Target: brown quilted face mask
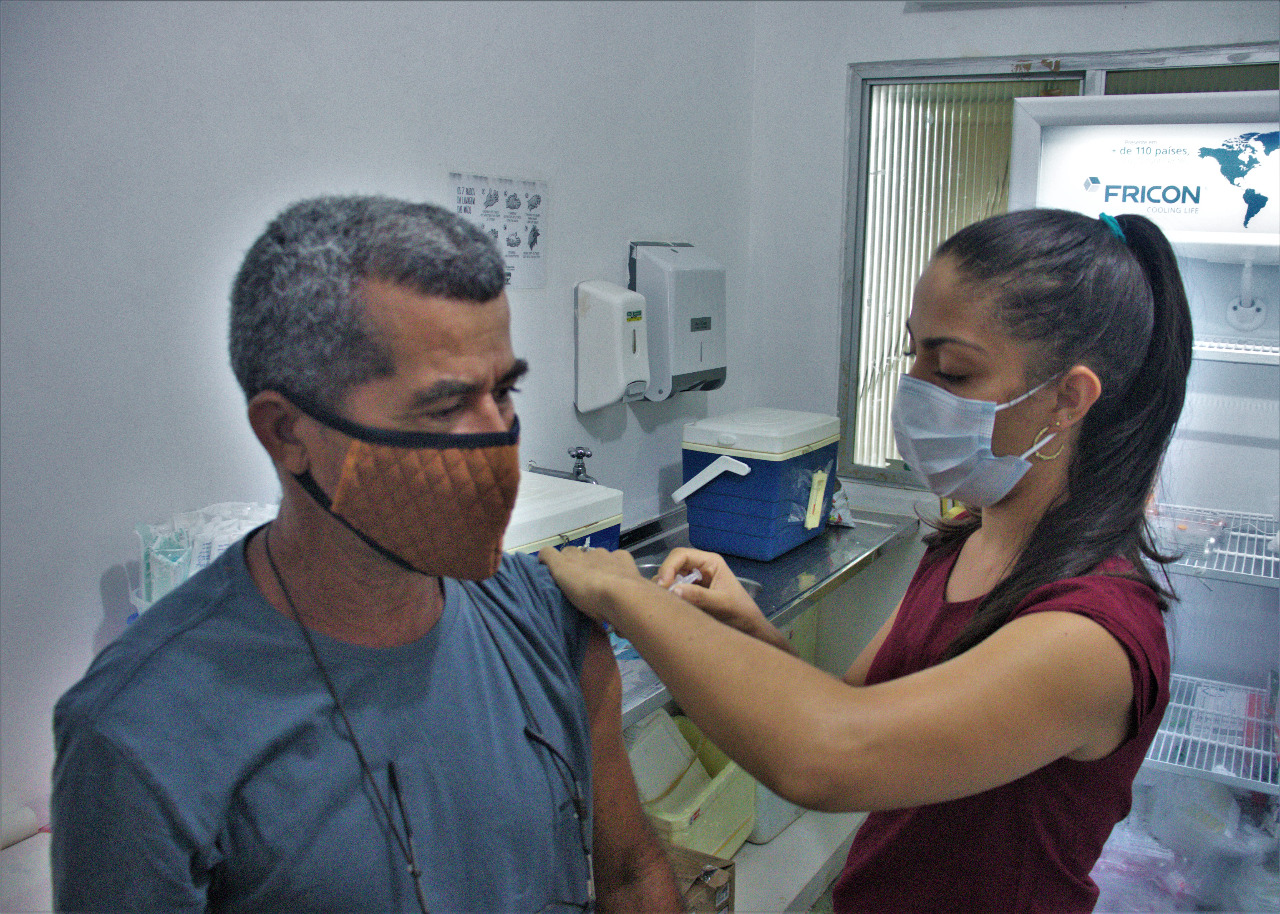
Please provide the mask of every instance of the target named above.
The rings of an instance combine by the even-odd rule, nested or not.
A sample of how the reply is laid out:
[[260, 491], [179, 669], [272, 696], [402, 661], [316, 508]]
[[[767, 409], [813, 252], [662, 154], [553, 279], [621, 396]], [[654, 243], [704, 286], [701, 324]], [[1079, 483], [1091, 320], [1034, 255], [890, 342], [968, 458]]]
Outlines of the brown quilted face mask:
[[380, 553], [402, 567], [428, 575], [481, 581], [499, 568], [502, 538], [514, 505], [519, 479], [518, 418], [507, 432], [457, 435], [375, 429], [353, 423], [301, 398], [286, 394], [298, 407], [319, 422], [353, 439], [346, 454], [337, 489], [331, 500], [308, 472], [297, 477], [300, 484], [320, 505]]

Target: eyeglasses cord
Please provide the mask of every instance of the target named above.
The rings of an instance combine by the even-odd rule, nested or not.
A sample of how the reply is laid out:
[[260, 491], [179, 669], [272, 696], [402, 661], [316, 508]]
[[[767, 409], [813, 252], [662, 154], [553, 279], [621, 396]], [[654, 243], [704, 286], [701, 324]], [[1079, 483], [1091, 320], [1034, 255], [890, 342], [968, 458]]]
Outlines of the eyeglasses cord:
[[586, 886], [588, 899], [585, 905], [573, 905], [587, 910], [593, 909], [595, 904], [594, 864], [592, 850], [586, 834], [586, 815], [585, 802], [577, 780], [569, 763], [560, 752], [541, 732], [532, 708], [523, 694], [509, 661], [499, 645], [498, 640], [490, 622], [483, 613], [476, 613], [486, 629], [497, 653], [515, 687], [514, 691], [525, 717], [526, 724], [523, 730], [526, 738], [546, 748], [553, 761], [553, 765], [573, 803], [575, 819], [579, 829], [579, 837], [586, 864]]
[[[421, 883], [422, 871], [417, 861], [410, 822], [400, 789], [398, 775], [393, 761], [388, 761], [388, 785], [396, 801], [405, 832], [403, 839], [389, 806], [384, 798], [328, 671], [322, 661], [313, 638], [303, 622], [276, 562], [270, 544], [271, 524], [264, 531], [264, 548], [270, 567], [306, 643], [316, 666], [347, 731], [363, 772], [369, 783], [404, 858], [413, 881], [416, 898], [421, 914], [429, 914]], [[536, 718], [530, 705], [520, 689], [513, 670], [488, 619], [482, 613], [478, 614], [514, 686], [514, 691], [526, 720], [523, 732], [526, 738], [544, 747], [552, 757], [553, 765], [572, 801], [586, 864], [587, 903], [572, 905], [585, 910], [593, 910], [595, 902], [594, 866], [593, 856], [586, 832], [586, 814], [584, 798], [568, 762], [554, 745], [535, 726]]]
[[378, 804], [406, 861], [408, 872], [412, 878], [418, 907], [423, 914], [429, 914], [421, 883], [422, 871], [418, 864], [412, 838], [412, 831], [399, 787], [399, 781], [393, 761], [388, 761], [388, 785], [395, 798], [404, 826], [405, 834], [403, 838], [395, 822], [393, 814], [380, 789], [328, 671], [321, 659], [313, 638], [303, 622], [274, 558], [270, 543], [271, 524], [264, 531], [265, 553], [277, 583], [307, 644], [312, 657], [347, 731], [363, 772], [368, 780]]

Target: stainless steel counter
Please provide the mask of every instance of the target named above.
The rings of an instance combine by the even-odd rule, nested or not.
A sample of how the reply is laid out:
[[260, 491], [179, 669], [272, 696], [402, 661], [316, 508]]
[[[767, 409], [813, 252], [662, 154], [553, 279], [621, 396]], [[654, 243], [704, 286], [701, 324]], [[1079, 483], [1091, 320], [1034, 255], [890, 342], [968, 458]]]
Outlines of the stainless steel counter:
[[[779, 628], [788, 624], [816, 601], [855, 575], [890, 547], [917, 534], [920, 521], [910, 517], [855, 510], [855, 527], [828, 526], [820, 535], [767, 563], [725, 555], [727, 563], [737, 576], [760, 582], [761, 588], [755, 599], [763, 612]], [[648, 665], [631, 647], [618, 655], [623, 685], [623, 726], [630, 725], [672, 700], [668, 691]], [[660, 561], [673, 548], [689, 545], [687, 525], [681, 510], [623, 536], [621, 545], [639, 561]]]

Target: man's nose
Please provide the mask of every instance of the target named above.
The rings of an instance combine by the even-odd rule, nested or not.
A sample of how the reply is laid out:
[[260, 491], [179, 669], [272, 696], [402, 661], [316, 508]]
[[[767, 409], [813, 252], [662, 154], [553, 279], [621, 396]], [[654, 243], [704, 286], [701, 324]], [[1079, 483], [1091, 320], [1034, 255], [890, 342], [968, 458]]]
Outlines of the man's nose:
[[476, 398], [473, 408], [468, 411], [462, 422], [455, 430], [458, 433], [482, 433], [505, 432], [509, 430], [512, 420], [512, 409], [509, 403], [500, 402], [496, 394], [489, 393]]

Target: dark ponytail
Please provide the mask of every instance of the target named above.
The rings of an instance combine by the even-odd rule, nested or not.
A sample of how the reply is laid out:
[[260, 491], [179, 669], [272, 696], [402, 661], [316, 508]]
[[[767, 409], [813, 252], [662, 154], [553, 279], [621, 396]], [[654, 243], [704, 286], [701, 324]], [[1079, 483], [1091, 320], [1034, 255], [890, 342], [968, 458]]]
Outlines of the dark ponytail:
[[[1103, 221], [1060, 210], [1029, 210], [993, 217], [961, 230], [939, 248], [936, 257], [951, 256], [969, 278], [997, 292], [1001, 321], [1016, 338], [1032, 343], [1040, 366], [1030, 384], [1050, 379], [1081, 363], [1093, 369], [1102, 383], [1102, 394], [1084, 418], [1068, 470], [1067, 497], [1050, 508], [1039, 521], [1011, 571], [982, 601], [972, 620], [948, 648], [947, 658], [963, 653], [1003, 625], [1032, 590], [1054, 581], [1091, 574], [1110, 557], [1121, 556], [1131, 567], [1127, 575], [1151, 587], [1164, 601], [1173, 594], [1155, 580], [1144, 559], [1163, 565], [1174, 558], [1158, 552], [1146, 523], [1144, 509], [1153, 490], [1159, 466], [1183, 406], [1192, 352], [1191, 315], [1173, 251], [1159, 228], [1144, 216], [1124, 215], [1115, 220], [1120, 233]], [[925, 542], [958, 547], [981, 520], [970, 516], [956, 523], [941, 523]]]

